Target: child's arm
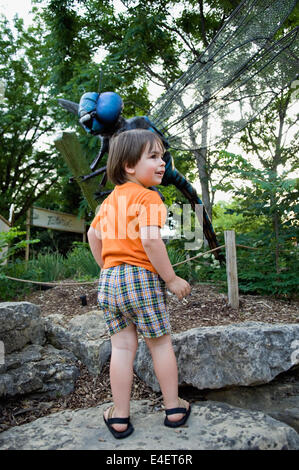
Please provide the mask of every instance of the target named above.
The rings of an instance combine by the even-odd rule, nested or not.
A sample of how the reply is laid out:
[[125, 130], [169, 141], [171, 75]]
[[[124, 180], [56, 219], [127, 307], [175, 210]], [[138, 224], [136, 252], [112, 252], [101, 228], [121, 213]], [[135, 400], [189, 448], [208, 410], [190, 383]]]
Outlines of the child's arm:
[[147, 226], [145, 227], [141, 227], [140, 232], [141, 241], [145, 251], [151, 263], [161, 277], [165, 282], [169, 290], [175, 294], [180, 299], [189, 294], [190, 294], [191, 288], [188, 282], [176, 275], [171, 265], [165, 245], [160, 234], [160, 228], [157, 226]]
[[102, 253], [102, 242], [98, 231], [97, 231], [92, 227], [90, 227], [87, 233], [89, 245], [92, 253], [98, 265], [102, 268], [104, 264], [101, 253]]

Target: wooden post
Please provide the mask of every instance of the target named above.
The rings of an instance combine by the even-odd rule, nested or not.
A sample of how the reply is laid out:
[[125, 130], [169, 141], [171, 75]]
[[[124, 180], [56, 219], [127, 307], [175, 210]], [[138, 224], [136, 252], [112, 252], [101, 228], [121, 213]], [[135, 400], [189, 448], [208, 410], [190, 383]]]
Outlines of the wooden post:
[[[68, 167], [75, 178], [79, 177], [83, 175], [87, 175], [91, 173], [91, 171], [79, 141], [75, 133], [70, 133], [64, 132], [61, 136], [54, 141], [56, 147], [61, 153], [66, 162]], [[96, 178], [92, 178], [84, 182], [80, 182], [80, 180], [76, 180], [80, 187], [91, 209], [95, 211], [99, 203], [94, 198], [94, 194], [98, 187], [98, 182]]]
[[232, 308], [237, 309], [239, 308], [238, 278], [237, 269], [236, 245], [235, 242], [235, 232], [232, 230], [224, 231], [226, 254], [226, 266], [228, 285], [228, 298], [229, 304]]
[[[11, 226], [10, 222], [0, 215], [0, 232], [7, 232], [10, 230]], [[10, 243], [9, 242], [7, 247], [3, 247], [2, 251], [0, 251], [0, 261], [0, 265], [6, 265], [8, 261], [8, 257], [7, 259], [6, 257], [4, 261], [1, 261], [1, 260], [6, 254], [9, 248]], [[1, 85], [1, 81], [0, 83]], [[1, 341], [0, 343], [1, 345]]]
[[[30, 235], [31, 215], [31, 211], [30, 207], [27, 211], [26, 224], [26, 241], [30, 240]], [[29, 244], [26, 245], [25, 258], [26, 263], [29, 259]]]

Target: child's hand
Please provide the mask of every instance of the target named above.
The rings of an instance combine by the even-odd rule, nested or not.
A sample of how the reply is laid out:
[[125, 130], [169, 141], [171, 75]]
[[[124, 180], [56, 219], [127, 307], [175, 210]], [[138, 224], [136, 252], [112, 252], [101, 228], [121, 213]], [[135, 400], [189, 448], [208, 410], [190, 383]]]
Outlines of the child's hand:
[[189, 295], [191, 291], [191, 287], [189, 283], [185, 280], [177, 276], [175, 276], [175, 278], [166, 284], [167, 288], [178, 297], [179, 300], [183, 299], [185, 296]]

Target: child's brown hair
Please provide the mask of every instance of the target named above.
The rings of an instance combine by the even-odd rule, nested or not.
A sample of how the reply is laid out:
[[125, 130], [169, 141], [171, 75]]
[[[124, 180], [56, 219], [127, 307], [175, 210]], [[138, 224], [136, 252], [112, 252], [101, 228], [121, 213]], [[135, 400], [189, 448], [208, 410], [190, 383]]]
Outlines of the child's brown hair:
[[158, 135], [151, 131], [144, 129], [134, 129], [119, 133], [111, 138], [109, 144], [109, 153], [107, 163], [107, 175], [109, 180], [113, 183], [119, 185], [124, 184], [127, 180], [125, 165], [129, 166], [131, 168], [137, 164], [148, 143], [149, 143], [151, 151], [155, 143], [159, 144], [164, 151], [164, 147], [162, 142]]

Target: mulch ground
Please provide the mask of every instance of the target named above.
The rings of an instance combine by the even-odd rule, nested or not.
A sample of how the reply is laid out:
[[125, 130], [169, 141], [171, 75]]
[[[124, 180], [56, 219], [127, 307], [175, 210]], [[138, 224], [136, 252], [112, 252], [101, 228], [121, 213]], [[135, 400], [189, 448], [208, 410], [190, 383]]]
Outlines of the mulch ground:
[[[168, 307], [173, 333], [183, 332], [194, 327], [224, 325], [249, 321], [255, 321], [271, 323], [299, 323], [299, 301], [285, 301], [267, 297], [240, 295], [240, 308], [236, 311], [228, 305], [227, 296], [219, 291], [215, 286], [206, 284], [197, 284], [192, 286], [191, 296], [181, 302], [173, 295], [168, 296]], [[14, 426], [24, 424], [46, 415], [68, 409], [74, 409], [87, 408], [111, 401], [111, 396], [109, 374], [109, 363], [105, 365], [100, 376], [96, 377], [92, 376], [84, 365], [78, 361], [78, 366], [81, 372], [75, 386], [75, 390], [67, 396], [49, 400], [35, 395], [9, 398], [0, 401], [0, 432]], [[29, 301], [40, 306], [42, 316], [56, 313], [63, 314], [68, 319], [88, 312], [97, 308], [97, 286], [95, 284], [82, 286], [59, 286], [46, 290], [37, 290], [26, 296], [23, 300]], [[132, 400], [149, 400], [153, 407], [160, 407], [162, 403], [161, 394], [153, 392], [149, 387], [134, 374], [132, 393]], [[181, 387], [180, 396], [190, 401], [197, 401], [204, 398], [201, 392], [191, 387]], [[86, 295], [87, 305], [83, 307], [80, 299], [81, 295]]]

